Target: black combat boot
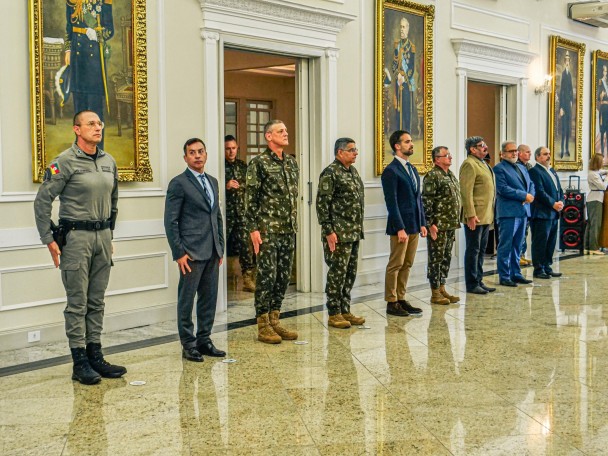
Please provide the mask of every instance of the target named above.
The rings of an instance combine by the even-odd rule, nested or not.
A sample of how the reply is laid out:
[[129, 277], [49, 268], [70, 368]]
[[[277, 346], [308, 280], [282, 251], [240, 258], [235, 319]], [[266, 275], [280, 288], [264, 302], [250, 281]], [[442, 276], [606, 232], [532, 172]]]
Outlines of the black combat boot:
[[125, 374], [127, 371], [126, 367], [110, 364], [104, 359], [100, 343], [89, 343], [86, 347], [86, 353], [91, 367], [103, 377], [108, 378], [118, 378]]
[[94, 370], [92, 368], [88, 358], [85, 348], [70, 348], [74, 363], [73, 368], [72, 380], [77, 380], [81, 383], [87, 385], [95, 384], [100, 382], [101, 376]]

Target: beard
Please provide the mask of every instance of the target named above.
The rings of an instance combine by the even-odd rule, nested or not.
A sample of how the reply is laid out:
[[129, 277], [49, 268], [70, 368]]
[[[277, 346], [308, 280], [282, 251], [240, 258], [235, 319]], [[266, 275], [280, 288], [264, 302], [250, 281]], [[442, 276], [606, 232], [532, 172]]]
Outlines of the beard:
[[517, 160], [517, 158], [515, 157], [510, 157], [508, 158], [506, 157], [502, 158], [506, 161], [507, 161], [512, 164], [516, 164]]

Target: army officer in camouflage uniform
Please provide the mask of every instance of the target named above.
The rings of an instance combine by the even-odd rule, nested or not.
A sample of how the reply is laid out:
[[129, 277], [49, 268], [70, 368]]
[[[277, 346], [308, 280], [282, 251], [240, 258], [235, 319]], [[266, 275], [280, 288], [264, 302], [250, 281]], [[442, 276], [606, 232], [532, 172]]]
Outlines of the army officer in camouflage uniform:
[[431, 303], [447, 305], [446, 304], [459, 302], [460, 298], [449, 294], [445, 289], [445, 285], [450, 266], [452, 249], [455, 239], [455, 229], [460, 228], [461, 199], [459, 181], [449, 169], [452, 162], [452, 156], [447, 147], [439, 146], [432, 150], [432, 157], [435, 167], [424, 177], [422, 198], [429, 232], [427, 239], [428, 247], [428, 277], [432, 291]]
[[267, 142], [267, 150], [249, 162], [246, 181], [246, 221], [257, 260], [257, 279], [255, 295], [255, 305], [258, 328], [258, 340], [267, 343], [279, 343], [283, 340], [296, 340], [297, 332], [288, 330], [280, 325], [279, 321], [281, 305], [291, 276], [295, 247], [295, 235], [297, 231], [297, 207], [299, 168], [295, 159], [283, 151], [288, 144], [288, 135], [286, 127], [281, 120], [271, 120], [264, 126], [264, 135]]
[[[98, 383], [102, 377], [116, 378], [126, 374], [126, 368], [106, 363], [101, 350], [101, 336], [103, 324], [105, 290], [108, 284], [112, 262], [112, 238], [118, 199], [118, 176], [116, 162], [111, 156], [98, 147], [102, 137], [103, 125], [97, 114], [91, 111], [76, 113], [73, 120], [73, 130], [76, 135], [76, 142], [52, 161], [45, 173], [43, 182], [38, 191], [34, 204], [36, 224], [42, 242], [47, 245], [55, 266], [60, 268], [62, 281], [66, 291], [67, 303], [64, 313], [66, 332], [74, 363], [72, 379], [85, 384]], [[51, 224], [52, 203], [58, 195], [60, 203], [59, 210], [60, 224], [67, 232], [65, 245], [60, 245], [54, 240]]]
[[225, 138], [225, 169], [226, 191], [226, 235], [228, 250], [228, 256], [238, 252], [242, 279], [242, 290], [251, 292], [255, 291], [255, 284], [254, 280], [255, 266], [249, 233], [245, 224], [245, 196], [247, 165], [243, 160], [237, 159], [238, 145], [234, 136], [228, 134]]
[[364, 191], [363, 183], [354, 165], [358, 152], [354, 139], [341, 138], [336, 141], [334, 149], [335, 161], [321, 172], [316, 202], [318, 220], [322, 227], [322, 238], [325, 261], [328, 267], [326, 287], [327, 305], [329, 316], [328, 325], [338, 328], [348, 328], [353, 324], [359, 325], [365, 322], [364, 318], [353, 315], [350, 311], [350, 293], [356, 277], [359, 246], [359, 242], [363, 237]]

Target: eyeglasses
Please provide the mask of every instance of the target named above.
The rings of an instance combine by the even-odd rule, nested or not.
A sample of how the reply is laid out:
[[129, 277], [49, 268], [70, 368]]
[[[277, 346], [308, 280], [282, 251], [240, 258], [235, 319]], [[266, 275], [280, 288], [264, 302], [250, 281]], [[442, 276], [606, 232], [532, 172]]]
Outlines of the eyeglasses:
[[100, 121], [90, 121], [84, 124], [77, 124], [77, 126], [81, 126], [84, 125], [90, 128], [93, 128], [97, 126], [103, 129], [105, 126], [104, 122]]
[[358, 148], [352, 148], [348, 149], [341, 149], [344, 151], [352, 153], [358, 153]]
[[484, 143], [479, 143], [481, 144], [476, 144], [475, 147], [478, 148], [487, 148], [487, 145]]
[[435, 157], [436, 159], [441, 158], [451, 158], [453, 157], [452, 154], [448, 154], [444, 155], [440, 155]]
[[516, 149], [510, 149], [512, 150], [507, 150], [502, 153], [518, 153], [518, 150]]

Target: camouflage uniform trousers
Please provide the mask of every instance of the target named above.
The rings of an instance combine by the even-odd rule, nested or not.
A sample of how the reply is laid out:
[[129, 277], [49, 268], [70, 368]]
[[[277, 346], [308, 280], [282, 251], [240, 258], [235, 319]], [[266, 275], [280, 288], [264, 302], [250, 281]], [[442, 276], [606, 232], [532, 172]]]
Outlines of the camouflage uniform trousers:
[[325, 291], [327, 299], [327, 306], [329, 315], [350, 313], [351, 291], [356, 278], [359, 246], [360, 241], [350, 242], [337, 242], [334, 252], [330, 252], [327, 240], [323, 238], [324, 257], [328, 268]]
[[449, 272], [452, 254], [451, 254], [455, 239], [455, 230], [438, 231], [436, 240], [431, 239], [430, 235], [427, 236], [428, 248], [428, 271], [427, 275], [432, 289], [436, 289], [445, 283]]
[[257, 274], [255, 296], [255, 300], [256, 318], [271, 311], [280, 310], [284, 296], [290, 280], [293, 263], [295, 248], [295, 233], [281, 234], [266, 233], [261, 235], [263, 243], [260, 245], [260, 249], [257, 259]]
[[227, 255], [232, 256], [238, 254], [242, 274], [255, 268], [255, 262], [250, 235], [244, 223], [234, 223], [227, 219], [227, 229], [226, 233], [227, 245]]

